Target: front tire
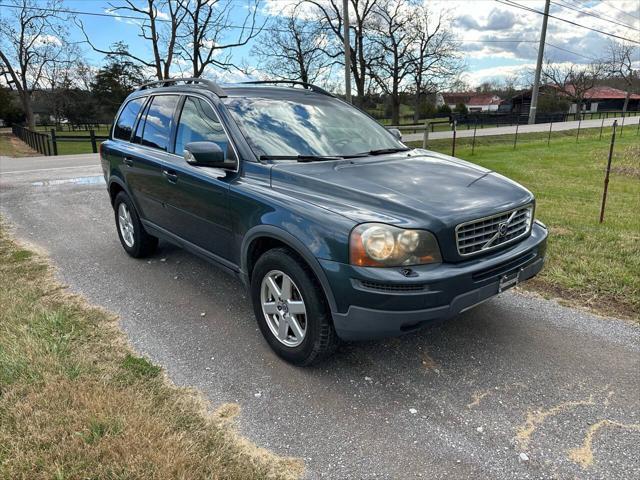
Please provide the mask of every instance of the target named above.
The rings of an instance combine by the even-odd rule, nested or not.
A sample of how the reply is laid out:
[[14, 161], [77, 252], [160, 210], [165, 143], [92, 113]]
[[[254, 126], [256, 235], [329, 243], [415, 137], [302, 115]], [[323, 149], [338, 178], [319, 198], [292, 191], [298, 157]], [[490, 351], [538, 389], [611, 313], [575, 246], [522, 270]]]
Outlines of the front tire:
[[260, 330], [271, 347], [280, 357], [293, 364], [300, 366], [306, 366], [318, 362], [333, 353], [339, 344], [339, 340], [334, 330], [329, 309], [321, 287], [309, 267], [303, 263], [287, 248], [277, 248], [266, 252], [257, 261], [251, 277], [251, 293], [254, 311]]
[[158, 239], [145, 231], [134, 205], [128, 195], [123, 191], [116, 196], [114, 203], [114, 208], [116, 225], [119, 238], [122, 245], [126, 252], [131, 256], [135, 258], [142, 258], [150, 255], [156, 250], [158, 243]]

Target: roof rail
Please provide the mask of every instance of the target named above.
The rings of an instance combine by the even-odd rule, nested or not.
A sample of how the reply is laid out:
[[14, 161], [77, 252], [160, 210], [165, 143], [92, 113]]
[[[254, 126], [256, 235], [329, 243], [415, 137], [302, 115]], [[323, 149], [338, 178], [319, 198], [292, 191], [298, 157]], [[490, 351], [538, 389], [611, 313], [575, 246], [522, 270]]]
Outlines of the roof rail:
[[227, 96], [224, 90], [215, 82], [211, 80], [200, 78], [174, 78], [172, 79], [167, 79], [154, 81], [146, 83], [138, 87], [136, 91], [144, 90], [155, 86], [162, 87], [173, 85], [180, 82], [195, 84], [199, 83], [205, 86], [219, 97], [225, 97]]
[[250, 81], [240, 82], [241, 85], [246, 84], [262, 85], [275, 84], [286, 84], [294, 86], [299, 85], [314, 92], [333, 97], [334, 95], [329, 92], [328, 91], [310, 83], [300, 81], [290, 80], [262, 80], [258, 81]]

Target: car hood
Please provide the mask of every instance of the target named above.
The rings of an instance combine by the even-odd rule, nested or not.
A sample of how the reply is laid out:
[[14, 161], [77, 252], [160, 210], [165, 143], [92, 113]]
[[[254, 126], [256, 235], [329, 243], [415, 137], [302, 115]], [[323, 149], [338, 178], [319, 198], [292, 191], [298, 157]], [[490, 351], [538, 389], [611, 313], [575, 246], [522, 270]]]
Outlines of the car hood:
[[533, 200], [533, 195], [527, 189], [499, 174], [462, 160], [433, 152], [418, 149], [391, 155], [309, 163], [278, 162], [271, 170], [271, 180], [272, 188], [347, 217], [358, 223], [376, 221], [404, 227], [429, 229], [435, 232], [459, 223], [516, 207]]

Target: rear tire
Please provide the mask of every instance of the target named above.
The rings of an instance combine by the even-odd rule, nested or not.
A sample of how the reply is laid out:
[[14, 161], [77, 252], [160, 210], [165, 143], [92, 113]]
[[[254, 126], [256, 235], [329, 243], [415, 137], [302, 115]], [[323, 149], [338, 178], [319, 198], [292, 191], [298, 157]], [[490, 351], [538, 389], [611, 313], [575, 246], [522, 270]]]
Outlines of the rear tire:
[[158, 243], [158, 238], [151, 235], [146, 232], [141, 222], [138, 214], [133, 203], [127, 194], [123, 190], [117, 194], [114, 203], [114, 207], [116, 226], [120, 241], [125, 251], [131, 256], [135, 258], [141, 258], [149, 256], [156, 250]]
[[254, 312], [261, 332], [275, 353], [285, 360], [295, 365], [306, 366], [316, 363], [332, 354], [340, 344], [334, 328], [329, 310], [322, 288], [309, 267], [301, 261], [287, 248], [276, 248], [266, 252], [257, 261], [251, 276], [251, 293]]

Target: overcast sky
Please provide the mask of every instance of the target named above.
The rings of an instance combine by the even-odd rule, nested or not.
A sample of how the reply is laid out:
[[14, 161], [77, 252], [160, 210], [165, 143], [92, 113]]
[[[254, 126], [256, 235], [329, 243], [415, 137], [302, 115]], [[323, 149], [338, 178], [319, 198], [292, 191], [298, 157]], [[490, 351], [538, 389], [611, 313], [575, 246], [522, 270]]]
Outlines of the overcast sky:
[[[451, 17], [453, 30], [461, 45], [467, 66], [466, 80], [473, 86], [485, 80], [500, 78], [532, 68], [535, 62], [542, 19], [542, 15], [493, 0], [460, 0], [426, 1], [435, 14], [444, 9]], [[553, 0], [549, 14], [575, 23], [640, 42], [640, 0]], [[580, 63], [589, 62], [592, 58], [602, 56], [611, 37], [567, 23], [555, 18], [549, 18], [545, 56], [553, 60]], [[104, 48], [115, 41], [125, 41], [137, 55], [149, 51], [148, 47], [138, 37], [138, 27], [135, 21], [113, 18], [80, 16], [96, 44]], [[109, 3], [101, 0], [64, 0], [69, 9], [99, 13], [110, 12]], [[281, 14], [290, 0], [260, 0], [260, 21], [267, 20]], [[253, 63], [250, 45], [235, 50], [233, 56], [236, 62]], [[240, 23], [246, 12], [247, 0], [231, 0], [235, 6], [231, 17]], [[544, 9], [544, 0], [512, 0], [528, 8], [540, 11]], [[93, 65], [100, 65], [103, 56], [93, 53], [87, 46], [86, 51]], [[73, 32], [74, 39], [81, 40], [81, 36]], [[115, 0], [110, 4], [123, 3]]]

